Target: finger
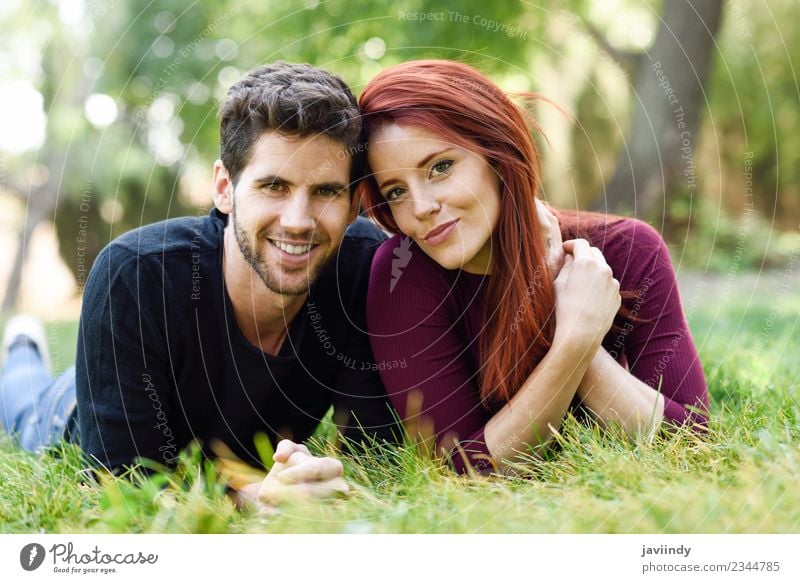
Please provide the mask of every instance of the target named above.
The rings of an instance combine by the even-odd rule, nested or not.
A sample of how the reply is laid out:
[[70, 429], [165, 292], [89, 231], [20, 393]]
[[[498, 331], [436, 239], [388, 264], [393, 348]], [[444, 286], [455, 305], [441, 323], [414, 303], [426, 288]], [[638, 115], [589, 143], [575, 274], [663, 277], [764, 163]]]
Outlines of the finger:
[[277, 475], [278, 480], [285, 484], [327, 481], [341, 476], [343, 472], [343, 467], [340, 461], [333, 458], [313, 458], [313, 459], [297, 466], [288, 467]]
[[235, 490], [237, 494], [235, 498], [238, 507], [242, 507], [247, 504], [257, 502], [259, 498], [259, 494], [261, 483], [256, 483], [250, 484], [240, 488], [236, 488]]
[[313, 458], [305, 463], [295, 466], [290, 467], [281, 472], [277, 476], [278, 480], [284, 483], [294, 483], [324, 481], [338, 477], [343, 474], [343, 467], [340, 461], [332, 458]]
[[297, 451], [310, 455], [308, 448], [303, 444], [298, 444], [288, 439], [284, 439], [279, 442], [274, 453], [273, 458], [274, 461], [283, 463], [287, 461], [290, 456]]
[[347, 483], [341, 478], [337, 477], [330, 480], [320, 482], [289, 484], [276, 483], [259, 493], [259, 501], [268, 504], [276, 504], [290, 501], [294, 502], [316, 498], [324, 498], [347, 495], [350, 489]]
[[562, 249], [562, 240], [559, 221], [552, 212], [546, 207], [542, 205], [539, 215], [539, 221], [542, 229], [545, 242], [548, 249], [556, 247], [560, 250]]
[[552, 237], [551, 234], [551, 228], [550, 213], [538, 198], [535, 201], [538, 221], [542, 230], [542, 237], [546, 250], [550, 246]]
[[573, 267], [574, 259], [572, 255], [568, 254], [564, 256], [564, 262], [559, 273], [554, 282], [557, 285], [561, 285], [569, 276]]
[[287, 460], [285, 464], [286, 468], [301, 465], [307, 463], [316, 459], [311, 455], [299, 450], [297, 450], [290, 455]]
[[285, 462], [288, 458], [295, 450], [297, 444], [288, 439], [284, 439], [279, 442], [276, 448], [273, 456], [273, 460], [279, 462]]
[[327, 481], [308, 484], [305, 484], [306, 491], [312, 496], [316, 498], [325, 498], [343, 496], [349, 494], [350, 488], [343, 478], [338, 477]]
[[318, 499], [344, 496], [348, 494], [350, 489], [347, 483], [341, 478], [335, 478], [330, 480], [319, 482], [296, 484], [283, 487], [287, 489], [283, 493], [286, 498], [290, 497], [294, 499]]
[[605, 258], [599, 248], [595, 247], [590, 247], [590, 251], [592, 256], [597, 260], [600, 265], [607, 265]]
[[553, 239], [553, 247], [561, 251], [563, 247], [563, 243], [559, 220], [551, 211], [550, 213], [551, 231], [551, 235]]
[[587, 257], [591, 256], [590, 245], [586, 239], [579, 239], [581, 238], [564, 241], [563, 246], [565, 252], [572, 254], [576, 259], [580, 257]]
[[551, 248], [557, 241], [559, 244], [560, 249], [560, 232], [558, 220], [548, 207], [543, 203], [537, 199], [537, 209], [538, 219], [544, 235], [545, 237], [545, 241]]
[[596, 247], [591, 248], [592, 255], [601, 267], [601, 271], [606, 277], [613, 278], [613, 269], [609, 266], [605, 257], [600, 249]]
[[552, 278], [557, 277], [563, 265], [564, 255], [565, 255], [559, 221], [555, 215], [547, 208], [547, 216], [549, 224], [547, 228], [548, 234], [546, 252], [546, 259], [549, 271]]
[[563, 244], [562, 235], [560, 230], [560, 226], [557, 219], [553, 217], [551, 228], [551, 237], [550, 254], [549, 254], [551, 265], [553, 265], [556, 269], [560, 267], [563, 262], [563, 258], [565, 254]]

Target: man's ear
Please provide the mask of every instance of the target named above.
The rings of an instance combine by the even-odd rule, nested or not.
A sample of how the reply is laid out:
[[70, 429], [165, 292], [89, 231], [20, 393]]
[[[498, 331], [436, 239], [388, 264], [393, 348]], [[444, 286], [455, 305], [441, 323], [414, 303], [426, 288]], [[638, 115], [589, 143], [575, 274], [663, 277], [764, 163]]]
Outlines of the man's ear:
[[212, 193], [215, 206], [221, 213], [230, 214], [233, 209], [233, 193], [234, 187], [227, 169], [226, 169], [221, 160], [217, 160], [214, 165]]
[[351, 199], [351, 203], [350, 210], [348, 216], [348, 224], [353, 223], [359, 215], [360, 207], [360, 202], [361, 198], [360, 193], [358, 188], [352, 195]]

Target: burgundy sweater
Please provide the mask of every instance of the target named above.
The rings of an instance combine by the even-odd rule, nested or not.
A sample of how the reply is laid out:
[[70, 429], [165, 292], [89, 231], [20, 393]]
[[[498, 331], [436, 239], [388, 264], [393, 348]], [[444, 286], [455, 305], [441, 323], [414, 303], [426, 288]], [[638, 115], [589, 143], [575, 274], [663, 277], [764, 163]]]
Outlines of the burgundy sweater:
[[[374, 256], [367, 299], [367, 324], [375, 359], [390, 399], [407, 425], [435, 432], [438, 447], [445, 442], [457, 471], [464, 472], [469, 466], [482, 471], [492, 468], [484, 437], [485, 425], [501, 406], [486, 408], [479, 397], [480, 336], [484, 320], [483, 302], [489, 277], [441, 268], [409, 239], [398, 235], [384, 242]], [[623, 290], [636, 290], [636, 296], [623, 302], [642, 322], [623, 322], [621, 330], [608, 332], [602, 346], [641, 381], [661, 391], [665, 399], [664, 420], [674, 424], [706, 422], [705, 415], [687, 410], [687, 405], [708, 411], [708, 395], [703, 371], [683, 312], [675, 275], [665, 243], [655, 229], [633, 218], [614, 223], [614, 228], [589, 237], [591, 244], [600, 248]], [[453, 437], [460, 443], [452, 449]]]

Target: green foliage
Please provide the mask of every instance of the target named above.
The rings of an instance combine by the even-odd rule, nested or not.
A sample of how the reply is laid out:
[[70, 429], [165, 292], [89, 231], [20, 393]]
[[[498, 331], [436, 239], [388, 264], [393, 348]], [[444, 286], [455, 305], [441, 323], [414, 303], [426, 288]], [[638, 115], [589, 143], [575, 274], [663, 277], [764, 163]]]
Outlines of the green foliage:
[[751, 208], [745, 209], [739, 217], [703, 197], [689, 198], [679, 192], [671, 201], [668, 224], [664, 226], [664, 238], [674, 243], [672, 250], [675, 261], [685, 268], [692, 268], [733, 275], [750, 270], [782, 269], [791, 263], [793, 256], [795, 263], [800, 249], [800, 233], [783, 232]]
[[[433, 57], [466, 59], [494, 72], [513, 66], [525, 68], [527, 43], [522, 36], [534, 27], [522, 4], [469, 1], [448, 10], [431, 1], [410, 0], [389, 6], [363, 1], [331, 0], [303, 7], [291, 2], [243, 2], [236, 0], [191, 3], [169, 0], [142, 6], [128, 2], [89, 3], [86, 38], [74, 34], [59, 23], [55, 10], [36, 15], [55, 32], [43, 52], [44, 81], [42, 88], [50, 105], [47, 148], [66, 151], [64, 174], [54, 181], [61, 192], [56, 222], [64, 260], [80, 280], [79, 265], [91, 265], [99, 250], [114, 237], [139, 225], [191, 213], [191, 207], [204, 198], [202, 192], [183, 192], [178, 179], [193, 168], [209, 169], [218, 152], [217, 104], [230, 84], [255, 65], [280, 59], [310, 62], [339, 73], [357, 89], [383, 66], [412, 58]], [[114, 99], [121, 115], [108, 129], [93, 129], [81, 110], [89, 93], [105, 93]], [[430, 21], [419, 15], [434, 15]]]
[[[539, 67], [571, 68], [573, 59], [590, 58], [593, 64], [573, 104], [578, 122], [571, 138], [576, 162], [569, 175], [581, 205], [612, 166], [625, 128], [625, 113], [614, 113], [601, 76], [608, 73], [606, 54], [571, 50], [591, 43], [585, 30], [590, 23], [619, 45], [613, 17], [588, 0], [563, 0], [546, 4], [468, 0], [447, 5], [431, 0], [401, 0], [390, 4], [358, 0], [329, 0], [304, 2], [223, 0], [186, 3], [176, 0], [143, 3], [110, 1], [86, 1], [87, 14], [80, 26], [62, 22], [56, 5], [38, 3], [34, 10], [21, 3], [0, 19], [0, 51], [14, 76], [30, 78], [43, 95], [48, 119], [46, 145], [7, 163], [8, 173], [24, 178], [35, 165], [46, 167], [51, 189], [58, 192], [58, 208], [54, 215], [65, 263], [78, 275], [78, 251], [89, 266], [100, 248], [120, 233], [145, 223], [191, 213], [200, 202], [211, 203], [207, 193], [211, 166], [218, 153], [216, 110], [229, 85], [251, 67], [278, 59], [309, 62], [340, 74], [357, 92], [380, 69], [405, 60], [430, 57], [460, 59], [480, 67], [509, 90], [538, 89], [552, 96], [559, 88], [538, 86]], [[710, 185], [703, 196], [734, 217], [741, 209], [742, 154], [752, 152], [753, 200], [758, 215], [777, 218], [777, 228], [795, 229], [800, 211], [798, 180], [800, 148], [793, 130], [798, 120], [798, 89], [794, 60], [800, 37], [793, 23], [794, 5], [790, 0], [769, 3], [750, 0], [727, 3], [704, 113], [702, 152], [698, 154], [699, 179]], [[112, 97], [119, 112], [116, 122], [105, 128], [92, 127], [84, 114], [85, 99], [95, 92]], [[620, 2], [626, 17], [634, 14], [644, 28], [657, 26], [660, 3]], [[29, 65], [15, 53], [22, 46], [41, 59]], [[725, 267], [715, 260], [708, 265]]]
[[96, 524], [98, 528], [108, 532], [179, 533], [223, 533], [233, 530], [239, 518], [234, 503], [225, 496], [226, 484], [218, 478], [210, 462], [202, 458], [199, 448], [195, 447], [181, 453], [176, 470], [170, 472], [164, 471], [150, 475], [144, 475], [135, 470], [122, 478], [105, 478], [101, 480], [100, 514]]
[[[777, 212], [785, 227], [796, 229], [800, 199], [800, 140], [795, 129], [800, 121], [800, 110], [797, 105], [800, 98], [797, 76], [797, 54], [800, 43], [800, 31], [792, 24], [797, 6], [790, 2], [771, 2], [768, 7], [754, 0], [727, 3], [728, 8], [719, 37], [719, 45], [709, 86], [709, 117], [713, 124], [706, 132], [718, 149], [708, 162], [717, 165], [717, 154], [723, 166], [723, 177], [740, 176], [743, 171], [742, 155], [746, 152], [753, 153], [754, 196], [757, 208], [764, 216], [773, 216]], [[735, 197], [741, 190], [735, 181], [736, 186], [723, 194]]]
[[0, 440], [0, 470], [4, 477], [0, 489], [0, 531], [7, 533], [14, 532], [73, 532], [82, 530], [90, 525], [93, 517], [97, 517], [97, 506], [101, 493], [95, 488], [82, 483], [83, 475], [80, 450], [73, 446], [65, 445], [42, 456], [31, 455], [14, 449], [4, 435]]

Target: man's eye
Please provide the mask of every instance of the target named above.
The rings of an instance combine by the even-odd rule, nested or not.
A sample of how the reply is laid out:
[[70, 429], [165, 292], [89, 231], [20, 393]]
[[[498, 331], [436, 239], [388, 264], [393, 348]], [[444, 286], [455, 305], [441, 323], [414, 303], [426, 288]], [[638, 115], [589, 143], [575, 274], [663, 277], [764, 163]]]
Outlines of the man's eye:
[[318, 194], [319, 194], [324, 197], [335, 197], [342, 191], [331, 188], [322, 188], [318, 190]]
[[449, 170], [453, 163], [453, 160], [441, 160], [434, 164], [431, 168], [431, 177], [439, 176], [445, 174]]
[[274, 182], [272, 183], [266, 183], [261, 187], [265, 190], [273, 192], [279, 192], [283, 190], [284, 190], [284, 185], [280, 183]]

